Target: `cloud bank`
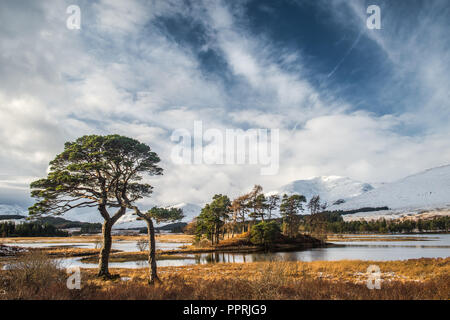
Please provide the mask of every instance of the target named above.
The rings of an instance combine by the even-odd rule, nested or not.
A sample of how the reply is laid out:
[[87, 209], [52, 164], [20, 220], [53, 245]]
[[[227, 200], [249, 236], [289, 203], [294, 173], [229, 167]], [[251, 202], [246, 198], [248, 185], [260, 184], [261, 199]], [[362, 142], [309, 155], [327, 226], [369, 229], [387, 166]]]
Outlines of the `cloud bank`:
[[[433, 1], [425, 8], [412, 1], [379, 2], [382, 12], [382, 30], [365, 30], [366, 5], [365, 1], [307, 1], [285, 2], [299, 10], [314, 10], [310, 14], [327, 18], [321, 22], [326, 28], [317, 35], [321, 54], [320, 59], [307, 52], [313, 43], [306, 41], [314, 30], [299, 30], [298, 38], [274, 31], [277, 26], [269, 24], [258, 29], [256, 21], [265, 15], [277, 15], [282, 19], [285, 12], [268, 2], [255, 10], [253, 0], [236, 3], [220, 1], [78, 1], [82, 14], [81, 30], [66, 29], [68, 2], [7, 1], [1, 3], [0, 56], [0, 149], [0, 204], [29, 206], [29, 181], [45, 175], [49, 161], [62, 150], [64, 143], [85, 134], [123, 134], [147, 143], [161, 156], [165, 175], [151, 180], [156, 189], [153, 197], [142, 202], [142, 206], [169, 205], [181, 202], [204, 203], [216, 193], [226, 193], [233, 197], [259, 183], [269, 190], [294, 180], [320, 175], [342, 175], [369, 182], [391, 181], [427, 168], [450, 163], [449, 100], [450, 70], [449, 8], [445, 1]], [[191, 131], [195, 120], [201, 120], [206, 128], [229, 129], [269, 128], [280, 129], [280, 170], [276, 176], [260, 176], [260, 166], [242, 165], [176, 165], [169, 160], [173, 145], [170, 136], [175, 129], [186, 128]], [[332, 33], [337, 42], [321, 41]]]

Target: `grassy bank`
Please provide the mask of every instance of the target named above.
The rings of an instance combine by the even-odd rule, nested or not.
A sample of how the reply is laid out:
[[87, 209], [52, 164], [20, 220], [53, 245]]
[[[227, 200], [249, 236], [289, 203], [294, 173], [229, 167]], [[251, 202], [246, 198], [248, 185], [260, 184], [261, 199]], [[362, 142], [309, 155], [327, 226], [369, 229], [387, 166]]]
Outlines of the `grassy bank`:
[[[280, 276], [291, 281], [310, 279], [315, 280], [324, 279], [334, 282], [365, 283], [368, 276], [366, 272], [369, 265], [376, 265], [380, 267], [381, 277], [384, 281], [421, 282], [432, 280], [450, 274], [450, 258], [423, 258], [400, 261], [373, 261], [351, 260], [302, 262], [298, 261], [288, 262], [284, 261], [241, 263], [221, 263], [159, 268], [162, 277], [180, 276], [184, 278], [186, 282], [197, 280], [205, 280], [218, 281], [224, 279], [231, 279], [252, 280], [263, 279], [270, 275], [276, 278]], [[145, 269], [117, 269], [117, 272], [136, 281], [144, 281], [147, 276]], [[86, 270], [89, 274], [92, 270]]]
[[[67, 290], [65, 283], [66, 276], [63, 271], [59, 271], [50, 263], [28, 263], [28, 267], [7, 271], [0, 271], [0, 299], [441, 299], [450, 300], [450, 258], [445, 259], [419, 259], [404, 261], [377, 262], [373, 261], [327, 261], [305, 262], [265, 262], [238, 264], [213, 264], [158, 268], [163, 283], [150, 287], [146, 284], [148, 269], [113, 269], [113, 273], [118, 273], [122, 277], [126, 277], [129, 281], [116, 280], [103, 282], [95, 277], [96, 269], [82, 269], [82, 290]], [[367, 267], [372, 264], [380, 266], [382, 283], [380, 291], [367, 289]]]

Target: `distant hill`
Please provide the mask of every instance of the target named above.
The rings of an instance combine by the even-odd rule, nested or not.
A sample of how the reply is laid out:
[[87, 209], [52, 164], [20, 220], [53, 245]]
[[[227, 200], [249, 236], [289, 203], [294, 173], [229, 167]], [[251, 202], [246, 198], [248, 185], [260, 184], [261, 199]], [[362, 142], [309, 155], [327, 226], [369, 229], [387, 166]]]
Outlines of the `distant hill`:
[[[115, 229], [126, 229], [141, 228], [145, 228], [146, 226], [145, 222], [141, 220], [136, 220], [136, 216], [132, 212], [128, 212], [123, 216], [121, 217], [113, 227]], [[199, 205], [188, 203], [181, 203], [176, 205], [171, 206], [171, 208], [178, 208], [182, 209], [185, 216], [180, 222], [187, 223], [191, 221], [200, 214], [201, 208]]]
[[17, 223], [30, 222], [38, 222], [44, 224], [48, 224], [53, 226], [59, 229], [80, 228], [93, 230], [96, 229], [100, 230], [102, 226], [100, 223], [94, 223], [75, 221], [68, 220], [61, 217], [57, 217], [51, 216], [36, 218], [37, 219], [26, 220], [27, 216], [21, 215], [0, 215], [0, 223], [5, 222], [13, 222]]
[[3, 220], [24, 220], [26, 217], [27, 216], [19, 215], [0, 215], [0, 223]]
[[163, 231], [178, 232], [182, 232], [185, 226], [186, 228], [187, 224], [188, 223], [182, 222], [178, 222], [174, 223], [168, 224], [167, 225], [160, 227], [154, 228], [157, 230]]
[[75, 221], [68, 220], [60, 217], [47, 216], [49, 217], [43, 217], [33, 220], [34, 221], [38, 221], [42, 223], [46, 223], [55, 226], [55, 227], [60, 229], [77, 228], [89, 227], [94, 228], [101, 229], [102, 224], [98, 223], [94, 223]]

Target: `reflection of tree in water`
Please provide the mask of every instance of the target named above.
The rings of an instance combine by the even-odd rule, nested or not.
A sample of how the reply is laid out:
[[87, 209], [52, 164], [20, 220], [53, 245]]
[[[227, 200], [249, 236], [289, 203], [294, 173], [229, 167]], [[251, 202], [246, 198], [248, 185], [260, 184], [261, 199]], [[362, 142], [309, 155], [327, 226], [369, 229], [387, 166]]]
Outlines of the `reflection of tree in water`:
[[276, 256], [276, 261], [299, 261], [298, 257], [296, 252], [283, 252], [277, 255]]
[[204, 260], [208, 263], [214, 263], [219, 262], [219, 255], [218, 257], [217, 253], [209, 253], [204, 256]]
[[275, 253], [271, 252], [263, 253], [249, 253], [245, 254], [239, 253], [240, 254], [232, 253], [210, 253], [198, 254], [194, 255], [194, 259], [196, 264], [212, 263], [237, 263], [255, 262], [276, 261], [299, 261], [303, 260], [300, 252], [293, 251], [291, 252], [281, 252]]
[[[215, 252], [217, 253], [210, 253], [206, 254], [196, 255], [195, 258], [196, 263], [200, 264], [201, 263], [216, 263], [227, 262], [225, 263], [232, 262], [236, 262], [235, 254], [229, 253], [219, 253]], [[244, 261], [245, 263], [245, 259], [244, 257]]]
[[210, 263], [228, 263], [253, 262], [276, 261], [295, 261], [300, 260], [296, 252], [287, 252], [275, 254], [276, 253], [255, 253], [247, 254], [225, 253], [219, 253], [212, 253], [198, 254], [194, 255], [194, 259], [196, 264]]
[[255, 253], [250, 255], [251, 259], [251, 261], [255, 262], [266, 261], [270, 261], [270, 258], [268, 254], [264, 253], [264, 254], [259, 253]]

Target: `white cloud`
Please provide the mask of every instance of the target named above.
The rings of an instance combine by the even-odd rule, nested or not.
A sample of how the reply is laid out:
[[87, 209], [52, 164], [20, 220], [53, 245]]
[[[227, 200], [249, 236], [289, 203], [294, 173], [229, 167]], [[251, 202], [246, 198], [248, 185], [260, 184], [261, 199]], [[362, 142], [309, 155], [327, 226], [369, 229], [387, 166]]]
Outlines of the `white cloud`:
[[[270, 189], [297, 179], [320, 175], [345, 175], [368, 181], [390, 180], [450, 161], [449, 129], [432, 127], [438, 116], [429, 111], [439, 110], [448, 117], [448, 54], [442, 55], [444, 43], [441, 48], [433, 37], [426, 42], [431, 48], [430, 59], [424, 59], [426, 51], [417, 39], [410, 39], [408, 47], [392, 46], [393, 39], [373, 38], [391, 56], [400, 76], [412, 64], [420, 65], [415, 73], [423, 86], [422, 96], [430, 94], [429, 103], [420, 110], [411, 109], [404, 113], [380, 116], [361, 111], [351, 112], [355, 108], [332, 94], [327, 88], [316, 89], [307, 79], [301, 53], [274, 47], [265, 37], [252, 35], [241, 20], [243, 13], [220, 2], [196, 2], [187, 8], [176, 1], [139, 1], [107, 2], [101, 1], [92, 5], [87, 2], [82, 6], [82, 30], [73, 33], [65, 28], [65, 7], [33, 2], [31, 9], [36, 14], [29, 19], [14, 20], [19, 16], [28, 17], [20, 6], [15, 7], [6, 3], [0, 5], [1, 18], [15, 26], [0, 32], [0, 119], [0, 148], [7, 151], [0, 154], [0, 174], [9, 176], [0, 180], [2, 194], [20, 204], [29, 202], [26, 185], [31, 177], [44, 176], [49, 161], [63, 148], [64, 142], [85, 134], [118, 133], [136, 138], [149, 144], [161, 156], [166, 175], [150, 179], [155, 186], [154, 196], [142, 202], [146, 205], [167, 205], [183, 202], [206, 202], [216, 193], [225, 193], [234, 196], [258, 183]], [[195, 120], [202, 120], [205, 128], [281, 128], [280, 171], [276, 176], [261, 176], [259, 166], [219, 165], [174, 165], [170, 160], [172, 130], [183, 128], [191, 130]], [[157, 18], [183, 16], [202, 24], [206, 31], [203, 50], [213, 50], [225, 60], [235, 82], [231, 88], [215, 78], [207, 77], [194, 51], [174, 41], [152, 24]], [[415, 126], [418, 122], [427, 129], [422, 135], [406, 135], [397, 128], [404, 126]], [[411, 53], [410, 60], [403, 58], [407, 50]], [[0, 201], [8, 202], [5, 196]]]

